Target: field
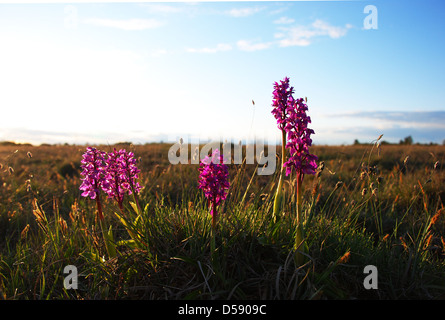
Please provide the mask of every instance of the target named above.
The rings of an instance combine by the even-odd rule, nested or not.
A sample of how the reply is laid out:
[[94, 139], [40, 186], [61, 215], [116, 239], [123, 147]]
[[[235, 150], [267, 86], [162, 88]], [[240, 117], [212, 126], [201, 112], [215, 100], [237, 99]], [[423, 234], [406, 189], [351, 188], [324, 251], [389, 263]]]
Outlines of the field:
[[[106, 226], [111, 227], [116, 254], [109, 256], [96, 215], [96, 202], [81, 196], [80, 163], [86, 146], [58, 145], [39, 146], [4, 144], [0, 149], [0, 299], [283, 299], [445, 299], [445, 216], [442, 202], [445, 196], [444, 146], [371, 144], [347, 146], [312, 146], [311, 150], [324, 164], [324, 170], [313, 176], [305, 176], [303, 200], [307, 249], [303, 265], [296, 264], [294, 245], [296, 223], [293, 204], [293, 183], [285, 182], [286, 198], [283, 215], [274, 220], [271, 215], [278, 174], [261, 176], [255, 174], [256, 165], [242, 164], [229, 164], [230, 184], [229, 194], [222, 207], [216, 228], [212, 229], [208, 205], [202, 190], [198, 189], [198, 165], [186, 164], [171, 165], [168, 160], [169, 144], [96, 146], [106, 152], [115, 147], [133, 151], [141, 171], [139, 182], [144, 188], [138, 196], [141, 212], [136, 209], [131, 196], [124, 200], [125, 217], [119, 214], [118, 205], [102, 196]], [[67, 265], [75, 266], [78, 273], [77, 289], [64, 286]], [[370, 282], [364, 268], [369, 265], [375, 266], [379, 276]], [[378, 288], [366, 287], [367, 280]]]

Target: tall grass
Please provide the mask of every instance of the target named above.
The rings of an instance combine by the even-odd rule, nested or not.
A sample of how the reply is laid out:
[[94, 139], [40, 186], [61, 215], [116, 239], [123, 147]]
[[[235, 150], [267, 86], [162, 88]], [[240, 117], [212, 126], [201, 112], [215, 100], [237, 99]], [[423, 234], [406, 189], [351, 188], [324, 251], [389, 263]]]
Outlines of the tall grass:
[[[197, 187], [198, 165], [170, 165], [167, 159], [168, 145], [132, 146], [136, 157], [140, 156], [141, 184], [145, 186], [139, 197], [142, 212], [138, 212], [129, 198], [125, 203], [125, 217], [119, 214], [119, 208], [112, 201], [104, 200], [105, 223], [112, 228], [117, 255], [112, 258], [108, 257], [98, 222], [95, 218], [95, 203], [79, 196], [79, 162], [84, 148], [77, 146], [10, 146], [1, 148], [0, 158], [3, 168], [0, 177], [0, 298], [13, 299], [356, 299], [443, 298], [445, 293], [445, 273], [444, 256], [445, 218], [442, 200], [444, 193], [444, 172], [440, 165], [445, 159], [445, 149], [440, 146], [406, 146], [378, 145], [336, 147], [314, 146], [312, 150], [324, 163], [324, 170], [306, 180], [303, 198], [304, 227], [307, 247], [305, 264], [296, 266], [294, 244], [296, 224], [291, 203], [293, 181], [285, 182], [285, 202], [283, 218], [273, 221], [272, 216], [276, 176], [259, 176], [255, 174], [256, 165], [230, 165], [231, 186], [216, 228], [213, 233], [207, 200]], [[75, 265], [79, 271], [78, 290], [65, 289], [63, 284], [65, 265]], [[366, 290], [363, 285], [365, 265], [375, 265], [378, 269], [378, 290]], [[32, 158], [25, 155], [30, 150]]]

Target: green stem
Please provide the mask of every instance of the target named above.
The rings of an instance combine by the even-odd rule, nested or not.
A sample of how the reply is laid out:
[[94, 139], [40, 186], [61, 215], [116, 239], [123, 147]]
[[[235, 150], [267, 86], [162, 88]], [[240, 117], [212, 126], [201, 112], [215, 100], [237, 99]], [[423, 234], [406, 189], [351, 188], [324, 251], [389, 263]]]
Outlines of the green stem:
[[216, 227], [216, 223], [217, 215], [216, 207], [215, 203], [212, 203], [212, 228], [214, 231]]
[[281, 172], [280, 176], [276, 191], [275, 196], [275, 198], [273, 208], [273, 217], [274, 221], [277, 219], [281, 210], [282, 199], [283, 195], [282, 194], [283, 178], [283, 174]]
[[298, 173], [296, 179], [296, 195], [297, 213], [297, 224], [300, 224], [302, 221], [301, 205], [302, 199], [301, 189], [302, 181], [302, 177], [301, 173]]
[[273, 219], [275, 222], [280, 213], [282, 208], [282, 204], [283, 192], [282, 193], [284, 176], [285, 171], [284, 168], [284, 164], [286, 161], [286, 133], [283, 129], [282, 132], [282, 150], [280, 174], [279, 180], [276, 191], [275, 196], [273, 208]]
[[303, 224], [302, 209], [302, 188], [303, 174], [299, 172], [296, 178], [296, 209], [297, 213], [296, 218], [296, 223], [297, 221], [294, 249], [298, 251], [295, 256], [295, 261], [298, 266], [303, 265], [305, 258], [302, 252], [307, 252], [307, 247], [306, 243], [301, 244], [304, 240]]
[[214, 268], [214, 269], [218, 269], [217, 264], [218, 266], [218, 262], [216, 248], [216, 208], [212, 216], [212, 225], [210, 243], [210, 253], [212, 264]]
[[104, 217], [103, 215], [101, 203], [99, 196], [98, 194], [96, 198], [97, 210], [97, 215], [102, 233], [104, 241], [109, 258], [113, 258], [116, 257], [116, 249], [113, 242], [111, 230], [109, 231], [106, 230]]
[[131, 187], [134, 201], [135, 201], [138, 211], [138, 215], [141, 215], [142, 213], [142, 212], [139, 202], [137, 194], [136, 194], [134, 186], [131, 183]]
[[99, 196], [99, 195], [98, 193], [96, 197], [97, 213], [97, 217], [99, 221], [102, 221], [104, 218], [102, 210], [101, 202]]

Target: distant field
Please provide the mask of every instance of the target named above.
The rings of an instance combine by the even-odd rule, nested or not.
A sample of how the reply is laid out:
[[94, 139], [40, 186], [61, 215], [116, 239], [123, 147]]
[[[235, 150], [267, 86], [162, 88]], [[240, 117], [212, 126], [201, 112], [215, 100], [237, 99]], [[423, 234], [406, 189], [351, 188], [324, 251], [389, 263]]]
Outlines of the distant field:
[[[117, 206], [103, 195], [105, 220], [112, 229], [118, 252], [115, 258], [102, 260], [106, 253], [95, 216], [95, 202], [80, 196], [80, 163], [85, 146], [54, 146], [0, 145], [0, 299], [186, 299], [368, 299], [430, 299], [445, 298], [445, 216], [443, 206], [445, 195], [445, 146], [402, 145], [313, 146], [311, 150], [324, 164], [324, 170], [317, 176], [307, 176], [304, 181], [304, 205], [308, 251], [306, 264], [299, 266], [294, 264], [292, 246], [295, 224], [291, 202], [293, 183], [285, 183], [287, 198], [283, 217], [274, 222], [270, 217], [277, 175], [259, 176], [254, 174], [257, 165], [229, 164], [231, 187], [224, 205], [213, 244], [207, 204], [201, 190], [197, 189], [198, 165], [170, 164], [167, 158], [170, 144], [122, 145], [97, 147], [108, 152], [114, 147], [133, 151], [141, 169], [140, 184], [145, 187], [139, 196], [142, 210], [136, 224], [130, 197], [124, 204], [140, 242], [130, 244], [128, 228], [116, 217]], [[66, 265], [75, 265], [79, 271], [79, 289], [64, 289], [63, 270]], [[378, 267], [378, 289], [364, 289], [364, 268], [367, 264]]]

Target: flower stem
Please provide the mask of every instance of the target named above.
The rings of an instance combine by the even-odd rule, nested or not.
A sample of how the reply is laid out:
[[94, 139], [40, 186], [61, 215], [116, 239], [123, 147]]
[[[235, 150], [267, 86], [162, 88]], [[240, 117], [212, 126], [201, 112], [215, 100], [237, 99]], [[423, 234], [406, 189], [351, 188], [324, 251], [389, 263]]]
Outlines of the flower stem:
[[284, 176], [285, 171], [284, 168], [284, 164], [286, 161], [286, 134], [285, 130], [282, 130], [282, 150], [280, 175], [275, 196], [274, 204], [273, 209], [273, 218], [275, 222], [276, 220], [279, 215], [281, 211], [282, 205], [283, 191], [282, 193]]
[[307, 253], [307, 243], [302, 243], [304, 239], [303, 223], [302, 212], [302, 188], [303, 174], [299, 171], [296, 178], [296, 209], [297, 213], [296, 218], [297, 226], [295, 240], [294, 249], [298, 251], [295, 256], [295, 261], [298, 266], [304, 263], [305, 258], [302, 252]]
[[296, 179], [296, 197], [297, 215], [297, 224], [300, 224], [302, 221], [302, 219], [301, 214], [302, 216], [301, 210], [302, 194], [301, 190], [302, 182], [302, 174], [300, 173], [298, 173]]
[[213, 200], [211, 203], [211, 207], [212, 223], [212, 228], [214, 231], [216, 227], [217, 211], [216, 204]]
[[97, 213], [97, 217], [99, 221], [105, 220], [104, 219], [103, 213], [102, 211], [102, 207], [99, 195], [98, 193], [96, 197]]
[[112, 258], [116, 257], [116, 249], [113, 243], [112, 234], [110, 230], [109, 233], [106, 229], [104, 217], [103, 215], [101, 202], [99, 196], [99, 195], [96, 196], [97, 212], [97, 218], [98, 218], [104, 241], [109, 258]]
[[[138, 215], [141, 215], [142, 213], [142, 212], [138, 199], [137, 194], [135, 188], [135, 187], [131, 181], [130, 180], [130, 185], [133, 196], [133, 198], [136, 204], [138, 211]], [[130, 178], [130, 172], [128, 172], [129, 176]]]
[[135, 201], [136, 205], [138, 209], [138, 215], [141, 215], [142, 214], [142, 210], [139, 203], [138, 198], [136, 194], [136, 193], [133, 192], [133, 197]]

